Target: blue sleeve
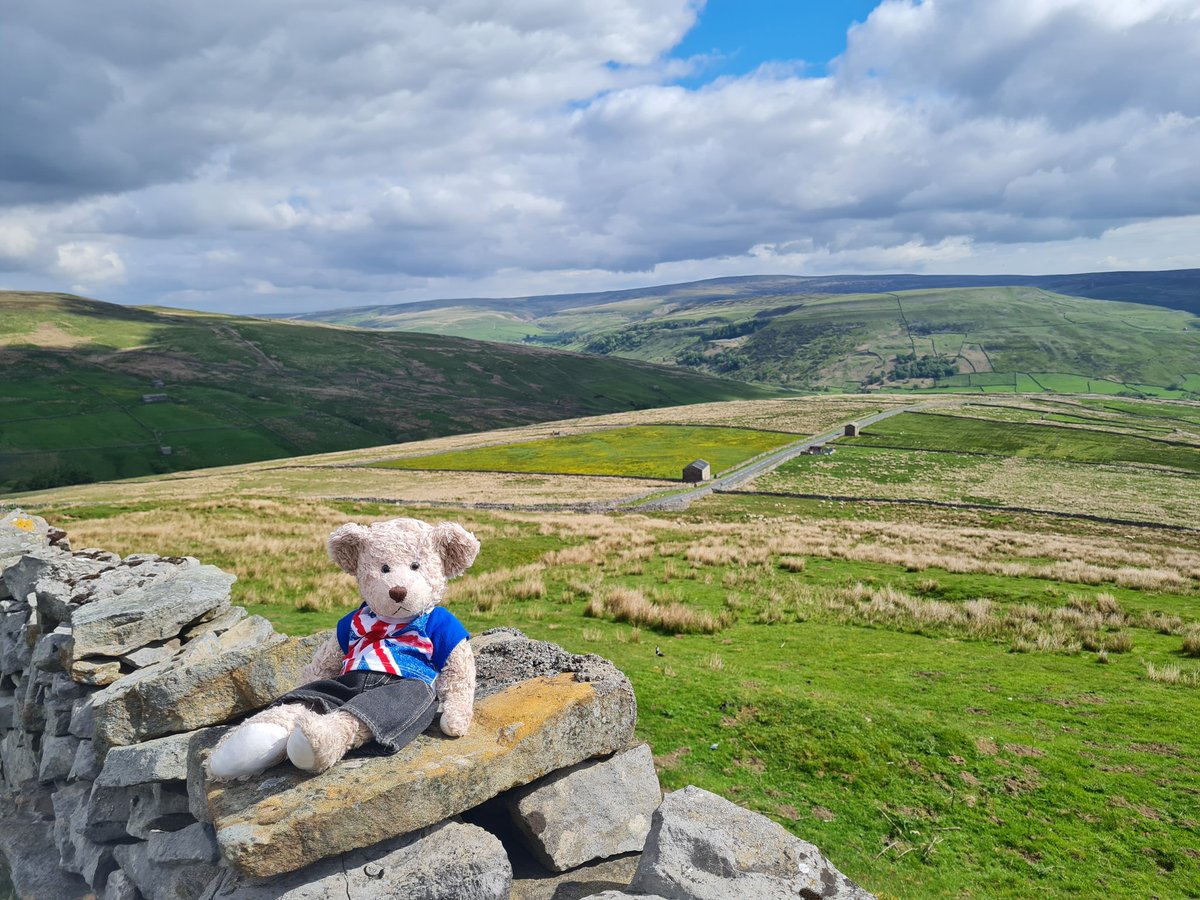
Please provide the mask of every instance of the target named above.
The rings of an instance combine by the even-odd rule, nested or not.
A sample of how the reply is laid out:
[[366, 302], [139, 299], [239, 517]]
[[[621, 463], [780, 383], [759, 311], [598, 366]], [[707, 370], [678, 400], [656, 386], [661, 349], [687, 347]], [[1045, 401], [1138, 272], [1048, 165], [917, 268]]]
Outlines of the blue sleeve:
[[351, 620], [358, 611], [357, 609], [342, 617], [338, 622], [336, 628], [336, 636], [343, 653], [347, 652], [349, 648], [349, 642], [351, 630]]
[[444, 608], [439, 606], [432, 610], [427, 625], [427, 635], [433, 643], [432, 665], [440, 672], [449, 656], [462, 640], [470, 639], [466, 629], [454, 615]]

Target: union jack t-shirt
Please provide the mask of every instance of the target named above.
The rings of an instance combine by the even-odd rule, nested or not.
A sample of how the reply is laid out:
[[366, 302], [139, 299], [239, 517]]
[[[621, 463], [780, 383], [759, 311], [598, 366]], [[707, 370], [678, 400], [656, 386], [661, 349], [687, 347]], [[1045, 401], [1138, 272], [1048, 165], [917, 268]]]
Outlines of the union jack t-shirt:
[[341, 674], [357, 671], [377, 671], [422, 680], [432, 685], [450, 654], [461, 641], [469, 637], [468, 632], [452, 613], [440, 606], [410, 621], [402, 623], [388, 622], [377, 617], [364, 602], [359, 609], [343, 617], [337, 624], [337, 638], [345, 654]]

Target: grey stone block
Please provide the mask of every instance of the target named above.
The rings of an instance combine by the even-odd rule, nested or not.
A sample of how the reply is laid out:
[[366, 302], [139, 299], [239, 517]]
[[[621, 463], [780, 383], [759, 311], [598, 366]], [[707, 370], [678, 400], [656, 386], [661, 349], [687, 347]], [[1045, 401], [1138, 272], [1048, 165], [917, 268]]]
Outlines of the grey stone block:
[[130, 811], [126, 829], [129, 835], [146, 841], [154, 831], [174, 831], [182, 829], [195, 822], [194, 817], [190, 814], [186, 786], [182, 781], [138, 785], [127, 789], [131, 792]]
[[68, 779], [80, 740], [69, 735], [61, 736], [50, 735], [43, 738], [38, 777], [40, 782], [45, 783]]
[[98, 777], [101, 770], [101, 765], [91, 740], [80, 740], [76, 752], [68, 777], [68, 781], [85, 781], [92, 782]]
[[70, 618], [74, 642], [71, 653], [76, 660], [94, 656], [118, 657], [151, 643], [176, 637], [181, 629], [190, 623], [218, 615], [229, 608], [230, 588], [236, 577], [213, 566], [177, 567], [102, 599], [95, 599], [73, 610]]
[[58, 700], [46, 699], [43, 704], [44, 723], [43, 728], [46, 734], [56, 736], [68, 735], [70, 731], [70, 724], [74, 709], [74, 700]]
[[35, 735], [18, 729], [9, 731], [0, 741], [0, 765], [5, 783], [10, 790], [17, 790], [25, 783], [36, 780], [38, 776], [39, 760]]
[[24, 900], [86, 900], [95, 896], [79, 876], [63, 869], [51, 832], [51, 823], [42, 820], [11, 817], [0, 822], [0, 854], [5, 858], [16, 896]]
[[149, 859], [149, 845], [143, 842], [133, 844], [119, 845], [113, 850], [122, 871], [147, 900], [195, 900], [203, 895], [220, 871], [215, 864], [197, 864], [174, 866], [164, 866]]
[[91, 789], [84, 819], [84, 832], [89, 839], [99, 842], [107, 842], [124, 839], [129, 835], [127, 829], [136, 789], [128, 787], [110, 788], [93, 785]]
[[126, 873], [118, 868], [109, 875], [103, 896], [103, 900], [141, 900], [141, 895], [133, 882]]
[[112, 748], [106, 755], [101, 773], [96, 779], [97, 784], [107, 787], [122, 787], [158, 781], [185, 781], [188, 773], [187, 764], [188, 750], [194, 733], [188, 732], [155, 739], [136, 744]]
[[121, 656], [121, 661], [133, 668], [143, 668], [163, 662], [171, 658], [180, 650], [182, 643], [179, 638], [173, 638], [169, 640], [157, 642], [140, 648], [132, 652]]
[[505, 805], [536, 858], [551, 871], [565, 871], [592, 860], [641, 850], [646, 840], [653, 814], [661, 800], [661, 793], [649, 745], [642, 744], [601, 761], [586, 761], [570, 768], [552, 773], [534, 784], [505, 794]]
[[148, 837], [148, 857], [151, 862], [166, 865], [175, 865], [197, 863], [215, 863], [219, 861], [220, 855], [211, 826], [196, 822], [180, 830], [171, 832], [153, 832]]
[[223, 900], [374, 900], [385, 897], [402, 897], [406, 900], [507, 900], [512, 882], [512, 868], [499, 840], [479, 827], [448, 821], [434, 827], [325, 860], [285, 875], [259, 881], [227, 870], [221, 882], [209, 896]]
[[758, 900], [788, 900], [808, 896], [837, 900], [874, 900], [873, 896], [847, 879], [814, 846], [797, 838], [766, 817], [740, 807], [723, 798], [693, 786], [668, 794], [655, 814], [651, 830], [630, 891], [660, 895], [669, 900], [725, 900], [742, 897]]

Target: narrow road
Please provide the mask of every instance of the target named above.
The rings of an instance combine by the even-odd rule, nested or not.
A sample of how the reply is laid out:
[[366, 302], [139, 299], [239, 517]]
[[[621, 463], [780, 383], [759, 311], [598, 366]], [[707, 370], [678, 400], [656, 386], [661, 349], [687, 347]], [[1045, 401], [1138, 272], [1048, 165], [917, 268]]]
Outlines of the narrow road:
[[[792, 443], [764, 457], [752, 461], [717, 478], [697, 486], [674, 493], [631, 504], [624, 508], [634, 510], [685, 510], [691, 502], [718, 490], [731, 490], [799, 455], [815, 444], [826, 444], [844, 435], [844, 425], [833, 430]], [[863, 428], [895, 415], [941, 405], [935, 401], [888, 409], [853, 421]]]

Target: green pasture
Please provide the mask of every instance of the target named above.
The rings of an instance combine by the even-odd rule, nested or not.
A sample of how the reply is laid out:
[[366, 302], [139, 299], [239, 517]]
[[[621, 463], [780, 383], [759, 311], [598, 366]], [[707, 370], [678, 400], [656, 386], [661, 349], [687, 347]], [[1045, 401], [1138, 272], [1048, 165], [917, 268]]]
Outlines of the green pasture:
[[1044, 425], [994, 422], [928, 413], [903, 413], [873, 425], [857, 438], [841, 439], [847, 444], [894, 447], [907, 449], [955, 451], [1095, 463], [1115, 463], [1156, 465], [1200, 473], [1200, 448], [1166, 443], [1134, 435], [1116, 434]]
[[[781, 534], [792, 517], [859, 516], [855, 508], [727, 495], [689, 509], [688, 522], [661, 517], [656, 552], [635, 561], [545, 565], [538, 571], [542, 595], [525, 597], [501, 583], [486, 610], [465, 601], [451, 605], [473, 634], [503, 624], [578, 652], [611, 658], [630, 678], [638, 699], [638, 737], [652, 745], [666, 790], [695, 784], [764, 814], [821, 848], [840, 869], [879, 897], [921, 900], [931, 897], [1187, 897], [1200, 893], [1195, 841], [1200, 769], [1195, 736], [1200, 727], [1200, 687], [1152, 682], [1145, 664], [1197, 666], [1180, 655], [1180, 636], [1137, 625], [1127, 629], [1131, 647], [1100, 662], [1095, 652], [1017, 652], [1003, 639], [980, 639], [938, 626], [868, 625], [845, 621], [793, 599], [804, 593], [859, 585], [900, 590], [955, 607], [985, 597], [1002, 607], [1061, 607], [1106, 592], [1130, 612], [1159, 612], [1197, 622], [1196, 597], [1021, 577], [969, 574], [812, 557], [796, 572], [774, 556], [762, 564], [690, 564], [685, 551], [692, 526], [779, 516]], [[537, 517], [438, 509], [437, 518], [455, 519], [488, 536], [468, 580], [485, 575], [539, 565], [548, 552], [588, 542], [584, 536], [561, 537], [542, 528]], [[614, 586], [661, 592], [698, 611], [724, 617], [714, 634], [677, 634], [586, 615], [588, 599]], [[231, 519], [235, 511], [199, 503], [196, 524], [158, 552], [199, 553], [206, 561], [234, 569], [243, 564], [236, 541], [214, 554], [196, 537]], [[292, 595], [250, 607], [293, 634], [329, 628], [355, 600], [348, 582], [345, 603], [323, 612], [297, 612]], [[114, 530], [151, 510], [133, 504], [39, 512], [102, 520]], [[342, 503], [345, 518], [428, 514], [428, 510]], [[269, 591], [270, 584], [238, 579], [233, 602]], [[263, 532], [289, 526], [291, 515], [264, 510]], [[308, 565], [313, 579], [331, 567], [316, 545]], [[910, 523], [919, 512], [875, 509], [869, 513]]]
[[699, 457], [709, 462], [714, 475], [765, 452], [795, 441], [797, 435], [735, 428], [692, 426], [631, 426], [515, 443], [391, 460], [374, 465], [387, 468], [573, 474], [584, 475], [610, 475], [679, 480], [684, 466]]

